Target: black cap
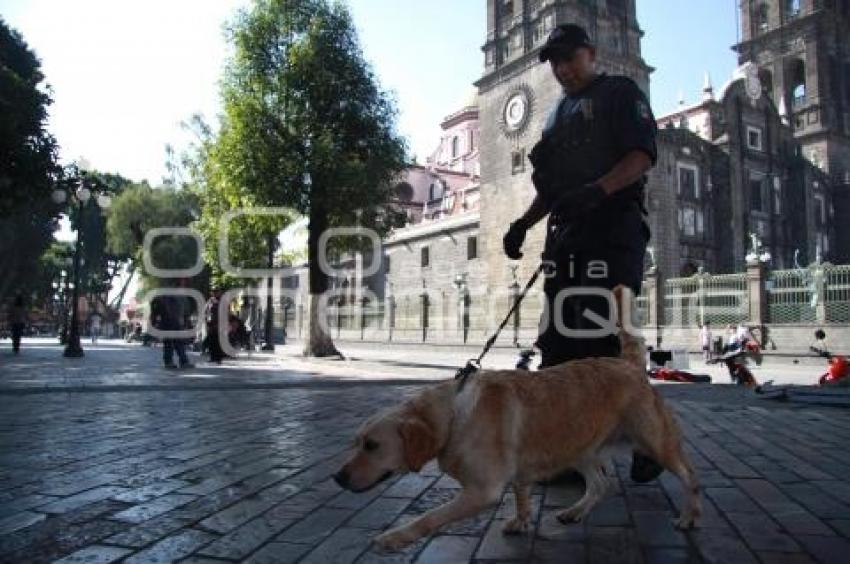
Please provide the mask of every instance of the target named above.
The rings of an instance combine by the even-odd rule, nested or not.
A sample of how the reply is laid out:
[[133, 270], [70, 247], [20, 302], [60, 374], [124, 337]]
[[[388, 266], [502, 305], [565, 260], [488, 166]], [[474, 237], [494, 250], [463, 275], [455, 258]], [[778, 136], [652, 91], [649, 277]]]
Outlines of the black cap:
[[582, 27], [575, 24], [562, 24], [553, 29], [550, 33], [545, 44], [539, 54], [539, 59], [541, 63], [551, 59], [555, 54], [562, 54], [566, 55], [580, 47], [594, 47], [587, 33]]

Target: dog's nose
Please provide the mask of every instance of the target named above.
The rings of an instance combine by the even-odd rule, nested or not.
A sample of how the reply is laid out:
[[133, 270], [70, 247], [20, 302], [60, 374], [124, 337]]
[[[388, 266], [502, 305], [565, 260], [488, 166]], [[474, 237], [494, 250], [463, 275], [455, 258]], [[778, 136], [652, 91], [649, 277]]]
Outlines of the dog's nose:
[[332, 476], [335, 482], [341, 487], [348, 490], [349, 482], [349, 476], [346, 470], [343, 469], [338, 472]]

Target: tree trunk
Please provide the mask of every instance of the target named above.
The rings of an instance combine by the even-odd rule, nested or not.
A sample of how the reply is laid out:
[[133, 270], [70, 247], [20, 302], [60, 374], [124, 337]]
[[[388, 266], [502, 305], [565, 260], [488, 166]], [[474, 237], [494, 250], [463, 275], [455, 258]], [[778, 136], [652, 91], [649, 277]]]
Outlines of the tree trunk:
[[309, 216], [308, 235], [309, 302], [307, 339], [305, 344], [304, 355], [317, 357], [342, 356], [335, 346], [330, 335], [326, 330], [326, 318], [320, 322], [320, 314], [324, 314], [325, 308], [320, 306], [322, 301], [327, 299], [325, 295], [329, 285], [328, 273], [321, 269], [318, 261], [319, 255], [319, 238], [327, 227], [328, 222], [326, 210], [324, 206], [322, 191], [314, 185]]

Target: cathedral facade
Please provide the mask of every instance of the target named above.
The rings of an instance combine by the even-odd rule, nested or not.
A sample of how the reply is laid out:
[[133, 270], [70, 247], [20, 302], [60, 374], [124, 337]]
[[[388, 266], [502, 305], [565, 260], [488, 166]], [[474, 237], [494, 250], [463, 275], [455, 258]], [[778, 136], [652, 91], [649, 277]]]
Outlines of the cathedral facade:
[[[849, 2], [822, 0], [741, 1], [742, 42], [735, 46], [741, 66], [716, 92], [707, 76], [701, 102], [658, 116], [658, 163], [649, 174], [646, 194], [652, 238], [647, 259], [666, 278], [687, 276], [701, 269], [713, 273], [742, 272], [754, 234], [771, 253], [771, 268], [789, 268], [820, 258], [836, 262], [850, 259], [850, 143], [850, 50], [840, 38], [850, 36]], [[636, 0], [486, 0], [487, 33], [483, 43], [484, 65], [473, 92], [443, 120], [439, 145], [424, 165], [413, 166], [397, 184], [397, 204], [408, 211], [409, 224], [382, 242], [382, 266], [378, 274], [362, 281], [354, 269], [347, 285], [368, 289], [372, 300], [386, 304], [384, 324], [415, 339], [428, 333], [480, 338], [505, 315], [521, 284], [537, 266], [543, 242], [543, 222], [529, 233], [521, 262], [507, 260], [500, 243], [507, 226], [527, 208], [534, 196], [528, 153], [540, 137], [544, 123], [562, 93], [548, 65], [538, 63], [538, 52], [550, 31], [560, 23], [577, 23], [587, 29], [596, 45], [599, 70], [631, 77], [649, 97], [651, 68], [641, 55], [642, 31], [636, 19]], [[521, 332], [533, 336], [541, 308], [540, 288], [534, 288], [522, 306]]]

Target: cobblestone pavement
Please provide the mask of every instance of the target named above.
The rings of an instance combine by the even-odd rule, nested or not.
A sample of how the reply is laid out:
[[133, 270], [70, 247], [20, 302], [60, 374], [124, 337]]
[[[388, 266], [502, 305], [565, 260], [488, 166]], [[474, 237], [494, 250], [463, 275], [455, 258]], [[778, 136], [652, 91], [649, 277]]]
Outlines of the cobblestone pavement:
[[[431, 464], [420, 473], [395, 479], [366, 494], [344, 493], [328, 479], [344, 457], [354, 429], [369, 415], [414, 393], [425, 383], [389, 381], [376, 385], [357, 378], [319, 377], [325, 372], [274, 374], [276, 386], [263, 389], [238, 388], [238, 379], [259, 383], [261, 376], [251, 363], [228, 366], [227, 387], [200, 390], [193, 381], [162, 387], [114, 387], [109, 373], [115, 365], [138, 363], [139, 382], [182, 377], [147, 367], [157, 353], [103, 346], [76, 365], [78, 378], [92, 378], [88, 387], [43, 388], [43, 378], [68, 379], [68, 365], [43, 366], [60, 351], [45, 345], [14, 359], [0, 347], [0, 383], [30, 373], [39, 393], [22, 393], [24, 384], [0, 385], [0, 562], [225, 562], [465, 562], [470, 561], [601, 562], [847, 562], [850, 549], [850, 410], [756, 402], [739, 389], [723, 386], [660, 386], [681, 419], [689, 451], [705, 488], [705, 515], [699, 530], [682, 534], [671, 527], [679, 486], [667, 475], [647, 486], [629, 483], [625, 466], [619, 465], [616, 487], [584, 524], [565, 526], [554, 520], [555, 511], [575, 501], [582, 493], [577, 486], [538, 486], [534, 492], [534, 532], [523, 537], [502, 537], [501, 526], [512, 511], [511, 493], [506, 493], [501, 505], [392, 555], [371, 551], [368, 541], [379, 532], [451, 498], [458, 485]], [[362, 379], [371, 376], [368, 362], [361, 367]], [[357, 373], [356, 361], [345, 369]]]

